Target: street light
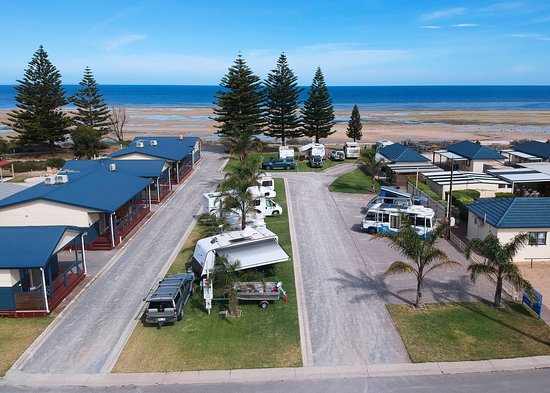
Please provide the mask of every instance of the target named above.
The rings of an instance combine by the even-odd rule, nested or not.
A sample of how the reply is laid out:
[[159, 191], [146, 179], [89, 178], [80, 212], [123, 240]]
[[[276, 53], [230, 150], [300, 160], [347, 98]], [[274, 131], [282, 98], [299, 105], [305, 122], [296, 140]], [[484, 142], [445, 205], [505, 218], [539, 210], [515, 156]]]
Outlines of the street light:
[[447, 238], [450, 239], [451, 231], [451, 222], [452, 200], [452, 194], [453, 176], [454, 162], [454, 158], [451, 157], [451, 172], [449, 190], [448, 199], [447, 220], [448, 227], [447, 230]]

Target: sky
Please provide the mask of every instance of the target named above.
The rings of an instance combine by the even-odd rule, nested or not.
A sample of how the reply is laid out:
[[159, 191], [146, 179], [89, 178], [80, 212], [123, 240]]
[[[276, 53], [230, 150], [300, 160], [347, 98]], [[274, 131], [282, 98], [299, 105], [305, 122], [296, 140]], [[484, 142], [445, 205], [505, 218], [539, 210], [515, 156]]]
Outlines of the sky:
[[327, 85], [383, 86], [388, 85], [550, 85], [550, 0], [489, 1], [403, 0], [311, 1], [185, 0], [96, 0], [92, 1], [28, 0], [1, 0], [0, 5], [0, 35], [0, 84], [15, 84], [22, 76], [34, 52], [42, 44], [67, 84], [79, 83], [85, 66], [90, 66], [99, 84], [146, 84], [217, 85], [240, 52], [255, 74], [263, 78], [273, 69], [280, 54], [284, 52], [301, 85], [310, 85], [317, 66], [322, 68]]

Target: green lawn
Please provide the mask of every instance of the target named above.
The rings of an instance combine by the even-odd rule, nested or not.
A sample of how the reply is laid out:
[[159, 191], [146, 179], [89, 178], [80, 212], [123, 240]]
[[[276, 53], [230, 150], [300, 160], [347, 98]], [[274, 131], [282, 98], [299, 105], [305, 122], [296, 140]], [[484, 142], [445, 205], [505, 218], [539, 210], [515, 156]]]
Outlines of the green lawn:
[[412, 362], [433, 362], [479, 360], [546, 355], [550, 355], [550, 328], [543, 321], [539, 321], [529, 309], [521, 304], [507, 303], [504, 309], [496, 309], [485, 303], [454, 303], [450, 304], [429, 304], [427, 310], [415, 310], [409, 305], [387, 305], [388, 309], [407, 349]]
[[[266, 309], [262, 309], [256, 304], [240, 304], [244, 315], [239, 319], [227, 319], [218, 315], [219, 310], [225, 309], [225, 304], [215, 304], [211, 315], [207, 315], [203, 307], [203, 302], [200, 293], [195, 293], [186, 307], [184, 321], [158, 329], [139, 322], [115, 367], [114, 372], [141, 372], [272, 367], [293, 367], [302, 366], [296, 296], [292, 261], [278, 264], [269, 270], [266, 279], [270, 281], [282, 281], [289, 297], [289, 304], [281, 300], [271, 305]], [[278, 234], [280, 243], [288, 254], [292, 253], [283, 179], [276, 179], [277, 202], [282, 205], [284, 213], [277, 217], [267, 217], [266, 222], [269, 229]], [[190, 261], [196, 239], [200, 237], [196, 227], [169, 272], [174, 273], [185, 271], [185, 265]]]
[[[363, 194], [371, 193], [372, 181], [372, 177], [363, 167], [359, 167], [350, 172], [347, 173], [340, 176], [328, 187], [331, 192], [358, 193]], [[381, 184], [378, 180], [376, 186], [376, 191], [379, 192]]]
[[48, 317], [34, 318], [0, 318], [0, 355], [0, 376], [3, 376], [10, 369], [13, 364], [44, 330], [50, 324], [53, 319]]
[[[303, 157], [296, 157], [296, 161], [297, 165], [295, 171], [302, 172], [318, 172], [337, 165], [344, 163], [351, 163], [356, 162], [353, 160], [338, 161], [334, 161], [327, 159], [323, 160], [323, 168], [311, 168], [308, 163], [307, 159]], [[271, 158], [278, 158], [278, 152], [264, 152], [262, 153], [250, 153], [250, 157], [258, 157], [260, 162], [267, 161]], [[236, 158], [231, 158], [228, 163], [224, 168], [224, 172], [229, 172], [238, 162]], [[284, 170], [273, 170], [270, 172], [275, 172], [279, 171], [284, 172]]]

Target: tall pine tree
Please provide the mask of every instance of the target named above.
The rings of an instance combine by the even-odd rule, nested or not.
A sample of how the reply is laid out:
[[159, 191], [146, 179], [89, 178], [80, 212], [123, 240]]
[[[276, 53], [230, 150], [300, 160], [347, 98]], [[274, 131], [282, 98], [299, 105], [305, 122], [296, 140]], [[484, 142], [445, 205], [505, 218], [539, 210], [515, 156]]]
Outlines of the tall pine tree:
[[277, 62], [277, 67], [270, 72], [265, 83], [266, 88], [265, 90], [266, 96], [268, 135], [275, 138], [280, 138], [283, 145], [287, 144], [285, 139], [299, 137], [302, 133], [300, 128], [301, 122], [297, 112], [299, 104], [298, 98], [300, 93], [303, 89], [297, 87], [297, 78], [289, 67], [285, 54], [283, 52], [280, 56]]
[[100, 91], [97, 83], [90, 68], [86, 67], [84, 71], [83, 80], [79, 83], [80, 87], [76, 94], [70, 98], [71, 102], [77, 107], [77, 113], [74, 119], [75, 125], [83, 125], [98, 132], [101, 135], [105, 135], [109, 130], [109, 123], [110, 111]]
[[324, 80], [324, 77], [319, 66], [316, 72], [306, 100], [302, 109], [303, 134], [307, 136], [315, 138], [317, 144], [321, 138], [325, 138], [334, 133], [332, 129], [335, 123], [334, 110], [329, 92]]
[[214, 95], [215, 115], [214, 120], [220, 124], [215, 127], [219, 129], [218, 133], [222, 138], [222, 142], [229, 147], [231, 152], [242, 160], [246, 159], [248, 154], [258, 143], [257, 135], [263, 133], [263, 102], [264, 96], [261, 87], [261, 81], [247, 65], [240, 53], [232, 67], [230, 67], [227, 74], [222, 77], [220, 84], [221, 89]]
[[60, 108], [68, 103], [65, 97], [65, 91], [62, 86], [60, 73], [50, 61], [42, 44], [32, 58], [22, 80], [16, 80], [20, 84], [15, 87], [17, 94], [15, 98], [18, 109], [8, 112], [8, 120], [5, 124], [14, 129], [18, 134], [17, 143], [23, 146], [42, 146], [47, 145], [52, 149], [57, 142], [64, 141], [67, 129], [72, 123], [70, 118]]
[[348, 124], [346, 135], [350, 138], [355, 142], [362, 139], [362, 126], [360, 113], [357, 105], [354, 105]]

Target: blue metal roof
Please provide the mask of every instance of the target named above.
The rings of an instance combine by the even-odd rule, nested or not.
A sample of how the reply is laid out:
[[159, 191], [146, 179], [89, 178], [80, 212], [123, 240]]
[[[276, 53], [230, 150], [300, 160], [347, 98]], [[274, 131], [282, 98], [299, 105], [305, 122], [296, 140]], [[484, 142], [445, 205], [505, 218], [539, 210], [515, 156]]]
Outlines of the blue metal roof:
[[446, 150], [471, 160], [497, 159], [495, 160], [505, 159], [505, 157], [493, 150], [487, 147], [480, 144], [469, 141], [462, 141], [448, 146]]
[[154, 178], [158, 177], [162, 174], [165, 161], [163, 160], [123, 160], [101, 159], [95, 160], [68, 160], [61, 170], [59, 174], [81, 173], [85, 173], [96, 170], [110, 170], [110, 164], [116, 164], [116, 171], [140, 177]]
[[43, 182], [19, 192], [0, 201], [0, 208], [40, 199], [65, 204], [73, 205], [88, 208], [95, 211], [114, 212], [149, 184], [151, 180], [119, 172], [101, 171], [68, 173], [69, 182], [62, 184], [47, 185]]
[[377, 152], [388, 160], [394, 162], [426, 162], [430, 160], [413, 150], [406, 146], [399, 143], [393, 143], [395, 144], [388, 145], [380, 149], [380, 150]]
[[480, 218], [484, 219], [491, 225], [497, 228], [550, 228], [550, 198], [546, 197], [524, 197], [522, 198], [483, 198], [477, 199], [475, 203], [466, 206], [470, 211]]
[[[172, 161], [180, 161], [186, 158], [193, 150], [195, 145], [199, 138], [195, 137], [185, 137], [180, 140], [179, 137], [136, 137], [130, 144], [129, 146], [112, 153], [108, 156], [114, 158], [136, 153]], [[151, 145], [150, 141], [156, 140], [157, 144], [156, 146]], [[143, 147], [137, 147], [137, 142], [143, 142]]]
[[513, 150], [532, 155], [546, 160], [550, 159], [550, 143], [546, 143], [535, 141], [530, 141], [525, 143], [514, 146], [511, 146]]
[[65, 242], [65, 244], [60, 244], [66, 231], [74, 231], [75, 236], [83, 230], [81, 229], [72, 227], [58, 226], [46, 226], [42, 227], [0, 227], [0, 239], [2, 239], [2, 251], [0, 254], [0, 269], [14, 269], [37, 268], [44, 267], [47, 263], [49, 259], [58, 247], [63, 247], [68, 244], [71, 240]]

